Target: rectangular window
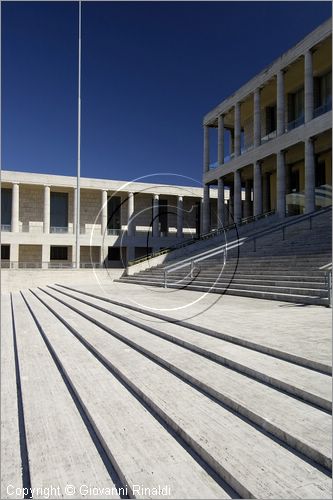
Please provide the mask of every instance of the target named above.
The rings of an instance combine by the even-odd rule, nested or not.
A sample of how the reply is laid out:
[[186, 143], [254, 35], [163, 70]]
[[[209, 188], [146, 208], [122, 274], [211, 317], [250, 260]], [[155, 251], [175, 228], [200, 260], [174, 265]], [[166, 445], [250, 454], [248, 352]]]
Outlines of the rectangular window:
[[322, 186], [324, 186], [326, 182], [325, 161], [323, 160], [319, 160], [317, 157], [316, 161], [315, 172], [315, 186], [316, 188]]
[[162, 236], [167, 236], [168, 232], [168, 201], [165, 199], [160, 199], [159, 202], [159, 217], [160, 231]]
[[272, 105], [274, 106], [267, 106], [266, 109], [266, 134], [270, 134], [276, 130], [277, 117], [276, 119], [276, 105]]
[[314, 78], [314, 109], [319, 108], [323, 106], [327, 106], [332, 103], [332, 76], [331, 71], [319, 77]]
[[7, 188], [1, 188], [1, 225], [11, 226], [12, 208], [12, 190]]
[[55, 246], [51, 246], [50, 253], [50, 260], [68, 260], [68, 247]]
[[108, 247], [108, 260], [111, 261], [118, 261], [121, 259], [120, 248], [121, 247]]
[[68, 193], [51, 192], [50, 201], [50, 226], [54, 228], [68, 228]]
[[108, 199], [108, 229], [112, 229], [119, 230], [121, 229], [121, 197], [117, 196], [113, 196]]
[[1, 245], [1, 260], [9, 260], [10, 258], [10, 246], [8, 245]]
[[296, 126], [300, 125], [304, 119], [304, 87], [295, 92], [288, 94], [288, 122]]

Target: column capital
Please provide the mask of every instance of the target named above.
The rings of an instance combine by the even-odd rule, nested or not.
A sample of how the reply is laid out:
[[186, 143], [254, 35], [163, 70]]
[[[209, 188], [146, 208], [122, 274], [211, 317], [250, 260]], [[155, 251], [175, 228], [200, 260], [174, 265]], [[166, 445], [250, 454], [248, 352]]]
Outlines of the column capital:
[[177, 195], [178, 202], [179, 201], [183, 201], [183, 196], [181, 195]]

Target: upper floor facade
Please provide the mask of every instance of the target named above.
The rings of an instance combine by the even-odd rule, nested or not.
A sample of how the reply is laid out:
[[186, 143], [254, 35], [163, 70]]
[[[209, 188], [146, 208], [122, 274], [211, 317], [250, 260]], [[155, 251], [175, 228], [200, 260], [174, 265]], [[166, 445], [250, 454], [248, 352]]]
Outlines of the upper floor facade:
[[298, 142], [300, 138], [317, 135], [331, 128], [332, 90], [332, 60], [331, 19], [329, 19], [226, 99], [204, 116], [203, 122], [204, 132], [204, 145], [203, 176], [205, 184], [240, 167], [247, 165]]

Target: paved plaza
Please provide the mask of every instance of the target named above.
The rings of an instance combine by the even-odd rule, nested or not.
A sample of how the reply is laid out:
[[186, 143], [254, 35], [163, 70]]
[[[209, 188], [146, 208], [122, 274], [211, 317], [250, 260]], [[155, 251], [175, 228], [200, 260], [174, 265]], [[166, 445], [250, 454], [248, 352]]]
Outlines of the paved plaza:
[[89, 279], [56, 284], [4, 292], [2, 296], [2, 336], [1, 340], [2, 400], [2, 498], [23, 498], [23, 487], [32, 487], [35, 498], [46, 498], [47, 489], [52, 485], [57, 489], [52, 498], [331, 498], [331, 440], [331, 310], [321, 306], [308, 306], [239, 297], [209, 295], [181, 290], [167, 290], [113, 282], [89, 271]]

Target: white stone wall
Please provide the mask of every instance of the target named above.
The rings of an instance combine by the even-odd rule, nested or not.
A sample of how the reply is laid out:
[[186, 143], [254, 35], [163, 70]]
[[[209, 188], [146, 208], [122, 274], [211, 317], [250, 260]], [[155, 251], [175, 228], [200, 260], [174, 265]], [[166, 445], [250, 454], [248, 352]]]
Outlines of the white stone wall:
[[87, 224], [92, 224], [96, 221], [96, 224], [101, 224], [101, 214], [100, 212], [102, 204], [102, 192], [94, 190], [83, 189], [80, 191], [81, 203], [80, 218], [80, 222], [81, 226]]
[[19, 245], [19, 262], [42, 262], [42, 245]]
[[81, 246], [80, 251], [80, 259], [82, 263], [89, 263], [93, 262], [96, 263], [100, 262], [100, 247], [94, 246], [91, 247], [87, 246]]
[[38, 222], [42, 223], [44, 216], [44, 186], [36, 186], [20, 185], [19, 190], [19, 219], [22, 224], [22, 230], [27, 231], [29, 227], [29, 222]]

